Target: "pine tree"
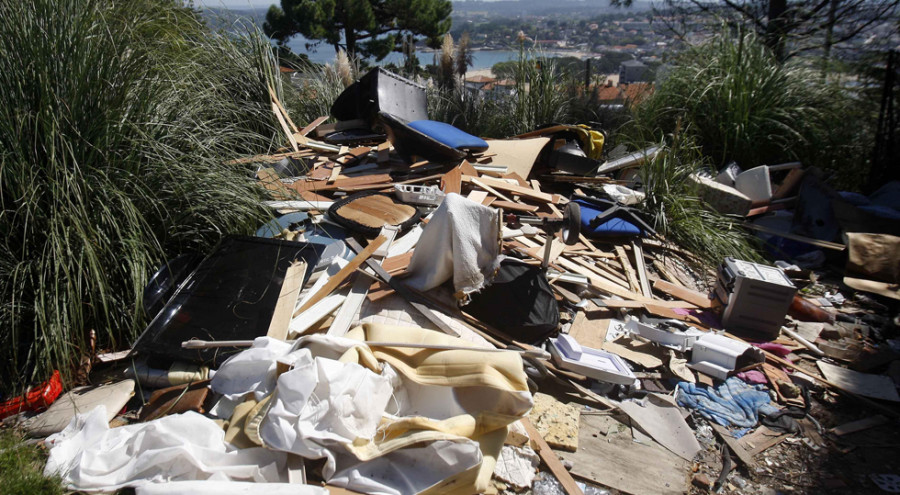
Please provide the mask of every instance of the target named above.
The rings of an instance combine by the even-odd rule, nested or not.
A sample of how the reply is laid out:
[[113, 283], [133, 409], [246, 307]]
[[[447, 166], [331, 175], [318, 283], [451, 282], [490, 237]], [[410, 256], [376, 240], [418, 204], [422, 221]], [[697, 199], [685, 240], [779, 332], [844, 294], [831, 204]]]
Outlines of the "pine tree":
[[404, 35], [408, 35], [415, 39], [426, 39], [429, 46], [436, 48], [440, 47], [443, 35], [449, 31], [451, 24], [450, 15], [453, 6], [449, 0], [281, 0], [281, 6], [272, 5], [267, 13], [264, 28], [265, 33], [282, 44], [298, 33], [308, 39], [333, 46], [335, 50], [344, 49], [350, 57], [374, 57], [379, 61], [393, 51], [401, 51]]

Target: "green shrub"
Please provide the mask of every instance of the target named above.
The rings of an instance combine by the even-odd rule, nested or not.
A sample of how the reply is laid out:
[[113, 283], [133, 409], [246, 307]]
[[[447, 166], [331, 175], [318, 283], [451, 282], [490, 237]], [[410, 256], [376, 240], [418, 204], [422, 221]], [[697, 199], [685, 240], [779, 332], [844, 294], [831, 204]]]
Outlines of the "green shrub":
[[806, 164], [842, 171], [858, 162], [861, 153], [859, 140], [855, 139], [853, 125], [846, 120], [853, 102], [846, 93], [823, 79], [821, 73], [795, 63], [781, 65], [753, 34], [738, 37], [724, 33], [699, 46], [689, 49], [675, 59], [670, 73], [658, 85], [654, 94], [636, 109], [634, 125], [657, 136], [673, 132], [677, 122], [682, 122], [717, 169], [734, 159], [745, 170], [755, 166], [799, 160]]
[[87, 348], [84, 339], [91, 328], [99, 334], [101, 346], [125, 347], [145, 324], [139, 301], [147, 278], [163, 260], [182, 251], [207, 248], [227, 232], [249, 232], [265, 214], [257, 204], [261, 194], [245, 168], [225, 165], [227, 159], [271, 149], [277, 125], [270, 111], [267, 84], [281, 90], [269, 43], [258, 34], [241, 40], [212, 34], [179, 0], [34, 0], [29, 2], [3, 1], [0, 19], [0, 238], [0, 329], [0, 358], [4, 387], [16, 387], [58, 368], [65, 374]]

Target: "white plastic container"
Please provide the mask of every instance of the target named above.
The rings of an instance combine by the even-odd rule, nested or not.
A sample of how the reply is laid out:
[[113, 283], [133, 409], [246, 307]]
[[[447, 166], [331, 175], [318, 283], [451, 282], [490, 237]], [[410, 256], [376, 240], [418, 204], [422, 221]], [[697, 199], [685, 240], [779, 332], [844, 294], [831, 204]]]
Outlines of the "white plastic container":
[[640, 336], [663, 346], [684, 352], [692, 348], [695, 341], [706, 333], [692, 327], [685, 331], [670, 332], [642, 323], [635, 318], [630, 317], [626, 325], [626, 329], [633, 334]]
[[637, 380], [635, 376], [619, 356], [605, 351], [581, 346], [573, 337], [561, 333], [558, 338], [550, 338], [550, 352], [553, 359], [560, 367], [600, 381], [631, 386], [635, 384]]
[[737, 369], [741, 369], [755, 363], [764, 362], [765, 358], [763, 351], [746, 343], [717, 334], [705, 334], [694, 343], [689, 367], [713, 377], [722, 380], [726, 379], [729, 373]]

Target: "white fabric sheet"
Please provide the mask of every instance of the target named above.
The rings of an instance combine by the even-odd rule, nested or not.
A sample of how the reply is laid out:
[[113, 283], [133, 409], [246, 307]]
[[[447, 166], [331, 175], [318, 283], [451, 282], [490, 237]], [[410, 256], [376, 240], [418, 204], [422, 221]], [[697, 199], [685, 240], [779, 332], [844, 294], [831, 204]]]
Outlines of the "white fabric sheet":
[[148, 483], [184, 480], [199, 480], [271, 482], [286, 482], [286, 454], [261, 448], [231, 450], [224, 440], [224, 430], [212, 420], [194, 412], [163, 417], [153, 421], [109, 429], [105, 407], [99, 406], [87, 414], [76, 416], [62, 432], [51, 436], [46, 441], [50, 449], [45, 475], [60, 474], [64, 482], [72, 488], [82, 490], [114, 490], [127, 486], [137, 486]]
[[185, 481], [142, 485], [136, 489], [136, 495], [328, 495], [329, 491], [322, 487], [307, 485], [282, 483], [223, 482], [204, 480], [206, 481]]
[[412, 257], [408, 270], [411, 275], [404, 282], [419, 290], [430, 290], [452, 278], [455, 290], [467, 293], [479, 290], [489, 281], [492, 274], [499, 266], [499, 224], [497, 211], [469, 200], [457, 194], [452, 193], [447, 195], [440, 207], [436, 210], [421, 236]]

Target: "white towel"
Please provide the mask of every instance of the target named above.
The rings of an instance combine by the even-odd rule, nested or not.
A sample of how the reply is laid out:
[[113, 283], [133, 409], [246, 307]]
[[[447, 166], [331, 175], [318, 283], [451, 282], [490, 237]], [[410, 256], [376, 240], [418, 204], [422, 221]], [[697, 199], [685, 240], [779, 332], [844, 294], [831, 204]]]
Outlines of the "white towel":
[[413, 254], [408, 270], [411, 276], [405, 280], [413, 288], [424, 291], [437, 287], [452, 277], [455, 290], [466, 294], [479, 290], [486, 284], [499, 266], [499, 220], [497, 211], [469, 200], [457, 194], [452, 193], [447, 195], [426, 226]]

